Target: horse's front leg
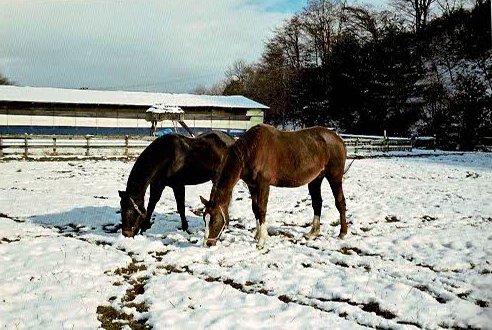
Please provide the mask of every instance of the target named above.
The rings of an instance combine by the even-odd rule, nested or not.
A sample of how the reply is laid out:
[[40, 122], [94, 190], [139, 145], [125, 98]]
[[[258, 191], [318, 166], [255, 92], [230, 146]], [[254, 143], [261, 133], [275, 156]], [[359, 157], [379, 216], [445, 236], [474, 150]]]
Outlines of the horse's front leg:
[[172, 186], [177, 206], [178, 212], [180, 215], [182, 225], [180, 229], [184, 231], [188, 231], [188, 223], [185, 214], [185, 186], [183, 185]]
[[261, 181], [258, 186], [258, 192], [257, 196], [258, 210], [259, 230], [257, 230], [258, 235], [258, 239], [257, 248], [259, 249], [263, 249], [266, 239], [268, 235], [266, 224], [266, 218], [267, 206], [269, 194], [269, 183], [266, 181]]
[[149, 201], [147, 209], [146, 217], [143, 223], [140, 228], [141, 232], [142, 233], [151, 228], [152, 225], [150, 220], [153, 213], [155, 209], [155, 207], [157, 203], [160, 199], [163, 191], [165, 187], [165, 184], [156, 180], [150, 183], [150, 194]]
[[308, 187], [312, 202], [312, 206], [314, 214], [312, 225], [310, 232], [307, 233], [303, 236], [307, 239], [309, 239], [320, 235], [320, 218], [322, 205], [321, 188], [322, 181], [324, 178], [324, 176], [319, 176], [308, 184]]

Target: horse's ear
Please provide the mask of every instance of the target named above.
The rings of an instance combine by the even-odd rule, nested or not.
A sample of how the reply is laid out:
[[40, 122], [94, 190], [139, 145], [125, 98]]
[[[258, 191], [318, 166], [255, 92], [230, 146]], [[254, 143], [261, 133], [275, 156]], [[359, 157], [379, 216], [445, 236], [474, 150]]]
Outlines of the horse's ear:
[[200, 199], [202, 203], [206, 206], [208, 203], [208, 202], [204, 197], [200, 196]]
[[120, 190], [118, 191], [120, 198], [124, 198], [126, 195], [126, 191], [122, 191]]

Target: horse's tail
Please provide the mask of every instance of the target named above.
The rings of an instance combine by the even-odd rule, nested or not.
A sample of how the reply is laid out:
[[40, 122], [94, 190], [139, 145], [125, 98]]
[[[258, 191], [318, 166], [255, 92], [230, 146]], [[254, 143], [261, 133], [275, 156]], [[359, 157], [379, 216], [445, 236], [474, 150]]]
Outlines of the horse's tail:
[[352, 165], [355, 160], [355, 157], [352, 161], [347, 167], [344, 171], [344, 176], [346, 174]]

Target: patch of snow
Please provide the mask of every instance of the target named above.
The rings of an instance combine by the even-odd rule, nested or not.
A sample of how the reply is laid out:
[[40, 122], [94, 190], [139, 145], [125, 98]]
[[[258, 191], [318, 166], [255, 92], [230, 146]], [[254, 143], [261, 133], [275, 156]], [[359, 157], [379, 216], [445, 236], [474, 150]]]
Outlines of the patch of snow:
[[[308, 241], [302, 236], [310, 230], [313, 214], [307, 187], [294, 188], [271, 188], [266, 222], [268, 233], [263, 251], [257, 250], [254, 238], [256, 227], [247, 187], [241, 181], [234, 189], [230, 211], [231, 221], [221, 240], [212, 248], [203, 248], [204, 220], [198, 214], [203, 207], [198, 196], [209, 197], [211, 183], [186, 188], [186, 208], [191, 234], [179, 231], [180, 220], [171, 188], [166, 188], [156, 208], [154, 224], [149, 231], [132, 239], [123, 237], [118, 228], [120, 222], [118, 190], [123, 190], [134, 162], [104, 161], [27, 162], [13, 161], [0, 163], [0, 213], [11, 218], [28, 221], [22, 224], [0, 216], [0, 292], [0, 327], [18, 328], [97, 328], [97, 306], [112, 306], [152, 325], [154, 329], [211, 327], [224, 328], [330, 328], [351, 329], [374, 327], [390, 329], [490, 328], [492, 316], [492, 155], [485, 153], [428, 153], [415, 158], [389, 158], [357, 159], [345, 176], [344, 185], [349, 233], [344, 240], [338, 239], [338, 215], [328, 183], [322, 185], [323, 205], [321, 219], [321, 237]], [[120, 303], [129, 283], [116, 288], [112, 283], [124, 280], [114, 270], [129, 264], [130, 256], [142, 266], [130, 279], [144, 278], [143, 289], [133, 301], [148, 305], [148, 311], [140, 312]], [[119, 297], [109, 302], [111, 296]]]

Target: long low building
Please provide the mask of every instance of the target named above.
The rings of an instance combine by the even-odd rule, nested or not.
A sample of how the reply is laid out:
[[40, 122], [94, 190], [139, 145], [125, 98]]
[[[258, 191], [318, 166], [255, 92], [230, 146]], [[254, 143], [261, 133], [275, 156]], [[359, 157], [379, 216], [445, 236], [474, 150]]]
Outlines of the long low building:
[[[112, 91], [78, 90], [72, 89], [6, 86], [0, 86], [0, 134], [130, 134], [149, 135], [151, 127], [151, 122], [146, 121], [146, 111], [155, 104], [181, 108], [184, 112], [184, 122], [193, 132], [201, 132], [213, 129], [220, 129], [235, 135], [239, 135], [251, 127], [263, 121], [263, 113], [269, 107], [241, 96], [218, 96], [183, 94]], [[157, 123], [157, 132], [175, 128], [176, 124], [168, 119]]]

